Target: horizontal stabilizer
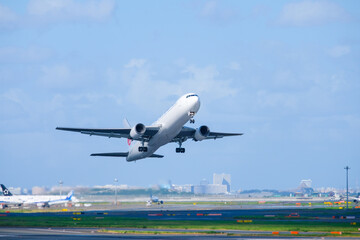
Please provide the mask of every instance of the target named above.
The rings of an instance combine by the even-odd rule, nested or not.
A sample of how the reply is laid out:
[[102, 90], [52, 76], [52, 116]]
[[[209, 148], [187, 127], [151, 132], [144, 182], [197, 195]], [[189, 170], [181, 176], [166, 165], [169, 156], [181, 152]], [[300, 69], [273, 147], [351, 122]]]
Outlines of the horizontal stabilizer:
[[126, 157], [128, 156], [128, 152], [114, 152], [112, 153], [94, 153], [90, 155], [93, 156], [100, 156], [115, 157]]
[[148, 157], [153, 158], [163, 158], [164, 156], [163, 155], [153, 154], [152, 155]]
[[[114, 152], [112, 153], [94, 153], [90, 155], [93, 156], [97, 156], [114, 157], [126, 157], [128, 156], [128, 152]], [[165, 157], [163, 155], [153, 154], [152, 155], [148, 157], [151, 158], [161, 158]]]

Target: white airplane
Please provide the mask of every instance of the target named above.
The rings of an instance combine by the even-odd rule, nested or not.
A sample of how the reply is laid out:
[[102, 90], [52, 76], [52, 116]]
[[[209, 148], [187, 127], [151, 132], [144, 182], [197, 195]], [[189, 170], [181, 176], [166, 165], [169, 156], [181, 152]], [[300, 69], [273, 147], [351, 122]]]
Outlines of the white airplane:
[[[356, 204], [358, 204], [360, 201], [360, 195], [356, 196], [358, 197], [349, 196], [348, 199]], [[341, 200], [346, 201], [347, 197], [346, 199], [346, 196], [341, 196]]]
[[60, 130], [78, 132], [84, 134], [108, 137], [127, 138], [130, 144], [134, 139], [135, 143], [130, 145], [129, 152], [97, 153], [91, 154], [91, 156], [125, 157], [128, 162], [150, 157], [151, 158], [162, 158], [162, 155], [154, 154], [154, 152], [162, 146], [170, 142], [176, 142], [180, 145], [176, 150], [177, 153], [184, 153], [186, 148], [182, 148], [182, 143], [188, 139], [192, 139], [195, 141], [201, 141], [205, 139], [215, 139], [230, 136], [242, 135], [242, 133], [231, 133], [211, 132], [209, 128], [205, 124], [196, 129], [184, 126], [187, 122], [194, 123], [195, 121], [193, 118], [200, 108], [200, 100], [197, 94], [190, 93], [180, 97], [174, 105], [154, 123], [150, 126], [146, 126], [142, 123], [138, 123], [132, 128], [127, 121], [123, 121], [127, 128], [113, 129], [99, 129], [77, 128], [70, 128], [58, 127], [55, 129]]
[[152, 196], [152, 194], [150, 194], [150, 198], [147, 202], [146, 206], [151, 206], [153, 204], [161, 205], [165, 202], [163, 200], [159, 200], [159, 198], [155, 196]]
[[2, 188], [3, 196], [0, 196], [0, 204], [1, 208], [5, 208], [9, 205], [19, 206], [30, 205], [35, 205], [38, 207], [50, 207], [51, 205], [62, 204], [72, 201], [73, 193], [73, 191], [69, 192], [67, 196], [45, 195], [14, 195], [2, 184], [0, 184], [1, 188]]

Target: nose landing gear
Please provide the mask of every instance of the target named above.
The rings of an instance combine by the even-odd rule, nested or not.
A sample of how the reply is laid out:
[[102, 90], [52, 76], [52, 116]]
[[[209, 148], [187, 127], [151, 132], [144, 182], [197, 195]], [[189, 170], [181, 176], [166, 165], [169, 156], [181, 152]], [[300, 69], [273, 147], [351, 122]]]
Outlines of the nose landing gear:
[[195, 123], [195, 119], [193, 118], [195, 114], [195, 112], [189, 112], [188, 114], [190, 117], [190, 123], [194, 124]]

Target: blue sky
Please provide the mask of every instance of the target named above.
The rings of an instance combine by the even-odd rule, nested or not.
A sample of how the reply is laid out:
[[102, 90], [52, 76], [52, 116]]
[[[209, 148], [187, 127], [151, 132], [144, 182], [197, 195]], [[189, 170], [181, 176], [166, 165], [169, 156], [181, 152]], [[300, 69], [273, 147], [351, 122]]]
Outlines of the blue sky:
[[[65, 185], [95, 185], [112, 183], [115, 177], [123, 184], [146, 186], [165, 183], [170, 179], [175, 184], [197, 184], [203, 177], [212, 180], [212, 173], [231, 173], [233, 190], [258, 188], [285, 189], [296, 188], [302, 179], [313, 179], [313, 187], [345, 187], [345, 165], [350, 165], [350, 187], [360, 186], [360, 135], [360, 33], [359, 29], [360, 1], [212, 1], [120, 1], [102, 0], [84, 1], [30, 0], [26, 1], [0, 1], [0, 142], [1, 182], [10, 186], [30, 187], [35, 185], [52, 186], [62, 179]], [[56, 126], [70, 127], [111, 128], [123, 127], [122, 122], [125, 117], [133, 124], [138, 123], [151, 124], [181, 96], [188, 92], [197, 92], [200, 96], [202, 105], [196, 117], [196, 126], [208, 125], [212, 131], [244, 132], [244, 136], [213, 141], [185, 142], [186, 154], [175, 154], [176, 144], [168, 144], [156, 152], [166, 156], [162, 159], [147, 159], [130, 164], [121, 158], [93, 158], [88, 155], [94, 152], [127, 151], [126, 140], [91, 137], [79, 134], [55, 131]]]

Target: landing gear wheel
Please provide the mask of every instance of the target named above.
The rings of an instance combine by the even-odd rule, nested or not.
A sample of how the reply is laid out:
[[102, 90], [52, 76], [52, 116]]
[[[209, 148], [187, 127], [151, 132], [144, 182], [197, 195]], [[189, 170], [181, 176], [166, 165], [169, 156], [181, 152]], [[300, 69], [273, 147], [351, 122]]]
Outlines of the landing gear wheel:
[[190, 123], [194, 124], [195, 123], [195, 119], [190, 119]]
[[176, 153], [185, 153], [185, 148], [176, 148]]
[[138, 151], [141, 152], [147, 152], [148, 150], [148, 148], [146, 147], [138, 147]]

